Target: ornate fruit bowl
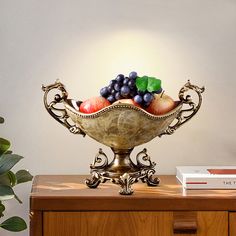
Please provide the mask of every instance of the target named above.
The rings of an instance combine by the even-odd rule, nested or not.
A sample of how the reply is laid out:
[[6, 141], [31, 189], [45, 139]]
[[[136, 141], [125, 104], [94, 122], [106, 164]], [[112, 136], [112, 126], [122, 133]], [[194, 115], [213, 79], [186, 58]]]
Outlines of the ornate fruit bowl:
[[[153, 178], [155, 171], [155, 163], [151, 161], [146, 149], [144, 149], [136, 155], [136, 164], [131, 160], [130, 155], [134, 147], [148, 142], [158, 136], [173, 134], [175, 130], [181, 126], [195, 115], [201, 106], [202, 100], [201, 94], [204, 90], [204, 87], [200, 88], [192, 84], [188, 81], [179, 91], [179, 101], [176, 101], [174, 109], [163, 115], [152, 115], [143, 109], [133, 105], [120, 103], [115, 105], [111, 105], [91, 114], [87, 114], [80, 112], [78, 106], [80, 102], [68, 98], [68, 94], [63, 84], [58, 81], [48, 86], [41, 86], [44, 92], [44, 105], [51, 116], [75, 134], [87, 135], [99, 142], [111, 148], [114, 154], [114, 158], [110, 163], [106, 154], [100, 149], [93, 162], [90, 167], [91, 171], [91, 178], [85, 181], [88, 187], [95, 188], [100, 184], [109, 180], [121, 186], [120, 194], [128, 195], [133, 193], [132, 184], [140, 180], [150, 186], [156, 186], [160, 183], [157, 177]], [[191, 91], [196, 92], [198, 99], [197, 103], [193, 102], [191, 96], [187, 93]], [[50, 100], [49, 92], [59, 90], [60, 94], [56, 93], [53, 99]]]

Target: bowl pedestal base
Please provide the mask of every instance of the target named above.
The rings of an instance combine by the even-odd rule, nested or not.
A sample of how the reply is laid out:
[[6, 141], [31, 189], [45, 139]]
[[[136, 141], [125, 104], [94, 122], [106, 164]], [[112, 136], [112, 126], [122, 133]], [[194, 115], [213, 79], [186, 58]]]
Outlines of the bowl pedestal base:
[[100, 148], [98, 153], [95, 157], [93, 164], [90, 165], [91, 173], [91, 178], [84, 180], [88, 187], [92, 188], [96, 188], [100, 183], [104, 183], [108, 180], [115, 184], [120, 185], [121, 189], [120, 189], [119, 193], [123, 195], [131, 195], [133, 192], [131, 185], [141, 180], [144, 184], [145, 183], [149, 186], [157, 186], [160, 181], [157, 177], [153, 178], [155, 171], [154, 166], [155, 168], [156, 163], [151, 161], [146, 149], [138, 153], [136, 157], [137, 164], [133, 163], [130, 158], [130, 154], [133, 149], [119, 149], [111, 148], [114, 154], [114, 158], [109, 164], [108, 158], [104, 152]]

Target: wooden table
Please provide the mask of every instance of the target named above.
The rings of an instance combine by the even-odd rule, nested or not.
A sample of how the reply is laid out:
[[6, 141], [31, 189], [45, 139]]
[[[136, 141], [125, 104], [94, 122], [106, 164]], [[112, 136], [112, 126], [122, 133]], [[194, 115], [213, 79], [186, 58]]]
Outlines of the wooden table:
[[133, 184], [134, 194], [129, 196], [118, 195], [119, 186], [109, 183], [100, 184], [97, 189], [90, 189], [83, 183], [86, 176], [66, 175], [43, 175], [35, 177], [30, 198], [30, 214], [31, 218], [30, 229], [30, 236], [92, 236], [96, 235], [133, 236], [157, 236], [183, 235], [214, 236], [224, 236], [228, 235], [232, 236], [236, 236], [236, 190], [184, 190], [178, 181], [174, 176], [159, 176], [161, 180], [160, 186], [156, 187], [149, 187], [142, 183]]

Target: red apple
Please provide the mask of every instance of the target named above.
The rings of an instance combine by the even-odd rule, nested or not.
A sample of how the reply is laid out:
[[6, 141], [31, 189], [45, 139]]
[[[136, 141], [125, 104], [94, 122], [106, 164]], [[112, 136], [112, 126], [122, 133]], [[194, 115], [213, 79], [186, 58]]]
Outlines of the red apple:
[[150, 113], [156, 115], [161, 115], [165, 114], [171, 110], [175, 107], [175, 103], [173, 99], [169, 96], [163, 93], [161, 94], [156, 94], [155, 93], [154, 98], [146, 110]]
[[106, 107], [110, 105], [110, 102], [106, 99], [104, 97], [98, 96], [100, 97], [93, 97], [81, 103], [80, 108], [79, 106], [79, 111], [85, 113], [91, 113], [101, 110], [101, 109]]
[[117, 101], [112, 104], [114, 105], [121, 104], [124, 103], [122, 104], [126, 103], [124, 104], [129, 104], [139, 107], [141, 106], [132, 99], [119, 99], [121, 100], [117, 100]]

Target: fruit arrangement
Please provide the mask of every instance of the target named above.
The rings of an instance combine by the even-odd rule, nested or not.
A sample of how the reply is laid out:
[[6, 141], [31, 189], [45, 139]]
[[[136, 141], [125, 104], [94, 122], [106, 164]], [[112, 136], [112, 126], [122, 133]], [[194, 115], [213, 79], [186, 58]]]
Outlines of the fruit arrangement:
[[154, 77], [150, 77], [146, 76], [139, 77], [136, 72], [131, 72], [127, 78], [122, 74], [117, 75], [115, 79], [111, 80], [108, 86], [103, 87], [100, 91], [100, 96], [91, 98], [81, 103], [79, 107], [79, 111], [83, 113], [92, 113], [98, 111], [103, 108], [110, 105], [121, 103], [127, 103], [144, 109], [148, 112], [155, 115], [162, 115], [170, 111], [175, 107], [175, 103], [173, 99], [169, 96], [165, 94], [161, 86], [161, 80]]

